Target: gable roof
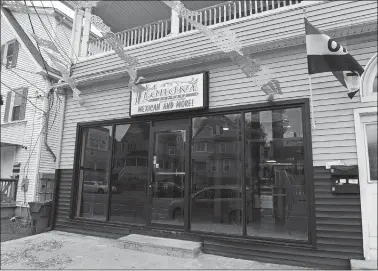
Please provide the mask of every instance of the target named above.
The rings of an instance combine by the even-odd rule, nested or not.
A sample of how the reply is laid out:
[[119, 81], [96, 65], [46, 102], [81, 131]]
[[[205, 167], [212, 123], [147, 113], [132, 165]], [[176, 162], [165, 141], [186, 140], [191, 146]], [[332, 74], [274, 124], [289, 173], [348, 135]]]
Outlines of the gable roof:
[[36, 62], [41, 68], [41, 69], [46, 71], [46, 68], [48, 73], [52, 73], [56, 76], [61, 76], [61, 73], [57, 70], [49, 65], [38, 50], [29, 37], [25, 32], [12, 13], [8, 8], [2, 7], [1, 8], [1, 9], [3, 13], [16, 33], [17, 34], [17, 38], [19, 38], [21, 43], [25, 45], [26, 49], [29, 51]]

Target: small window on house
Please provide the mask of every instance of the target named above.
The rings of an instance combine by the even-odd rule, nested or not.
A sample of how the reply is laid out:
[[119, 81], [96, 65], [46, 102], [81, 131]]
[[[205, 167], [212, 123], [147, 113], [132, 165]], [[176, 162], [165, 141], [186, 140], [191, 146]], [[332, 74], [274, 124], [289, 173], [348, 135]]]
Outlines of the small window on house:
[[211, 172], [217, 172], [217, 160], [212, 160], [211, 163]]
[[223, 172], [229, 172], [230, 170], [230, 160], [223, 160]]
[[26, 89], [17, 89], [19, 90], [10, 91], [7, 93], [7, 97], [5, 106], [4, 117], [4, 122], [24, 120], [25, 119], [25, 115], [27, 98], [28, 90]]
[[17, 63], [18, 54], [19, 48], [19, 44], [17, 40], [13, 40], [1, 46], [1, 64], [5, 66], [7, 70], [8, 69], [11, 68], [16, 67]]

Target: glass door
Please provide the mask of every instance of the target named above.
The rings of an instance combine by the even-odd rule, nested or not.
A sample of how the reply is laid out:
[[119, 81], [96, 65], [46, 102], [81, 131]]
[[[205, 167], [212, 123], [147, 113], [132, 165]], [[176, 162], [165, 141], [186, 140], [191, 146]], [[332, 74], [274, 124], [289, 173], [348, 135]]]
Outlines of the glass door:
[[151, 224], [162, 224], [180, 226], [184, 226], [185, 195], [187, 162], [188, 144], [187, 140], [188, 120], [183, 120], [154, 122], [152, 133], [153, 143], [153, 152], [152, 173], [151, 182], [149, 186], [149, 192], [151, 208]]

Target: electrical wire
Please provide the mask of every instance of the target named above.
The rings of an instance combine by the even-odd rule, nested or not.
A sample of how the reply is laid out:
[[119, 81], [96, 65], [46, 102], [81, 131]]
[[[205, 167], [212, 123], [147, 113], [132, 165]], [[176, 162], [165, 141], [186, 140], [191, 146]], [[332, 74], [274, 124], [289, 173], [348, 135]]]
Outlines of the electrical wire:
[[[42, 59], [43, 64], [47, 74], [50, 79], [51, 77], [46, 66], [46, 63], [40, 49], [38, 42], [36, 42], [38, 50]], [[35, 30], [34, 29], [33, 24], [31, 20], [30, 13], [28, 13], [28, 16], [31, 27], [34, 35], [36, 36]], [[27, 6], [26, 1], [27, 0], [24, 0], [25, 5]], [[38, 13], [37, 14], [39, 17]]]
[[[21, 76], [17, 73], [11, 69], [9, 69], [11, 72], [15, 74], [22, 79], [27, 82], [31, 85], [38, 89], [44, 93], [44, 90], [43, 90], [34, 84], [29, 81], [23, 77]], [[2, 64], [2, 65], [6, 66], [3, 64]]]
[[[45, 14], [48, 20], [49, 24], [50, 25], [52, 30], [55, 35], [56, 39], [57, 39], [59, 44], [61, 48], [63, 48], [62, 50], [65, 52], [62, 44], [59, 38], [59, 34], [58, 36], [57, 31], [55, 31], [53, 26], [50, 20], [50, 16], [47, 14], [45, 6], [43, 5], [43, 1], [40, 1], [43, 8]], [[68, 58], [70, 61], [71, 62], [70, 56], [67, 54], [65, 54], [69, 57]], [[53, 9], [55, 9], [54, 6]]]
[[[71, 48], [74, 53], [74, 54], [76, 58], [78, 62], [79, 61], [78, 57], [75, 52], [75, 50], [74, 50], [70, 40], [67, 36], [64, 30], [64, 28], [62, 31], [67, 40], [67, 41]], [[55, 9], [55, 8], [52, 1], [50, 0], [50, 2], [53, 8]], [[43, 4], [43, 1], [41, 1], [42, 6], [45, 8]], [[57, 33], [55, 33], [59, 41], [60, 41], [58, 37]], [[49, 16], [48, 18], [49, 22], [50, 22]], [[46, 9], [45, 11], [45, 12], [47, 16]], [[52, 25], [51, 22], [50, 25]]]
[[[69, 44], [70, 44], [72, 51], [74, 54], [77, 60], [78, 61], [79, 61], [78, 56], [75, 51], [72, 45], [70, 38], [68, 38], [66, 33], [64, 32], [66, 31], [62, 31], [64, 35], [65, 36], [68, 43]], [[53, 2], [50, 0], [50, 2], [52, 5], [53, 7]]]
[[18, 95], [24, 98], [25, 99], [33, 106], [44, 113], [46, 113], [45, 111], [39, 108], [32, 102], [26, 97], [18, 93], [3, 82], [1, 80], [1, 84], [2, 84], [9, 89], [14, 92]]
[[[53, 44], [55, 42], [57, 44], [58, 44], [54, 38], [53, 39], [51, 35], [45, 24], [42, 20], [41, 17], [38, 12], [34, 5], [33, 1], [30, 1], [34, 9], [34, 10], [38, 17], [41, 22], [42, 25], [50, 39]], [[65, 57], [60, 51], [59, 49], [58, 52], [66, 62], [68, 62], [71, 66], [71, 62], [72, 63], [70, 58], [64, 49], [63, 48], [63, 53], [68, 57], [68, 61]], [[60, 43], [59, 42], [59, 47], [61, 47]], [[35, 36], [35, 33], [34, 34]]]

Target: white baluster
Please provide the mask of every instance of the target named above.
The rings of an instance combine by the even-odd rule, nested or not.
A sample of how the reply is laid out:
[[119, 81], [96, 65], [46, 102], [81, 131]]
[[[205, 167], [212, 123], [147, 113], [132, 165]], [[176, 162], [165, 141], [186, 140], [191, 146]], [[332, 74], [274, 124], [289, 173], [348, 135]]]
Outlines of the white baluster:
[[156, 24], [154, 24], [153, 27], [153, 40], [157, 39], [155, 38], [156, 32]]
[[237, 14], [236, 4], [237, 3], [233, 2], [234, 10], [234, 18], [232, 19], [236, 19], [236, 12]]
[[151, 41], [152, 40], [151, 36], [152, 38], [152, 25], [149, 25], [149, 31], [148, 36], [148, 40]]
[[201, 11], [200, 14], [200, 21], [201, 25], [202, 23], [203, 14], [202, 16], [203, 12], [203, 11]]
[[134, 30], [129, 31], [131, 32], [131, 37], [130, 44], [131, 46], [135, 44], [134, 41], [135, 41], [134, 38]]
[[242, 11], [241, 13], [242, 8], [241, 1], [238, 1], [239, 7], [239, 14], [238, 18], [241, 18], [242, 14], [241, 15]]
[[141, 41], [144, 42], [145, 42], [145, 27], [143, 27], [142, 30], [142, 36]]
[[247, 6], [247, 2], [248, 1], [244, 0], [244, 16], [243, 17], [249, 16], [248, 15]]
[[254, 0], [255, 8], [255, 14], [259, 13], [258, 12], [258, 1], [256, 0]]
[[168, 25], [169, 21], [165, 21], [165, 36], [169, 35], [168, 34]]
[[223, 8], [223, 15], [224, 17], [223, 22], [227, 21], [226, 20], [227, 12], [227, 5], [224, 5]]
[[249, 15], [252, 15], [252, 0], [249, 0], [249, 8], [250, 10]]
[[266, 9], [268, 12], [269, 8], [269, 2], [270, 1], [266, 0]]
[[205, 24], [203, 25], [207, 25], [207, 10], [204, 10], [204, 14]]

